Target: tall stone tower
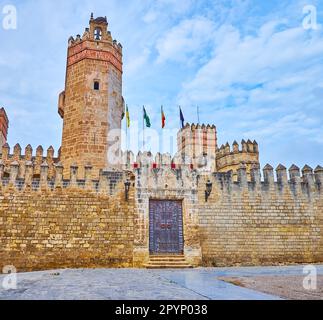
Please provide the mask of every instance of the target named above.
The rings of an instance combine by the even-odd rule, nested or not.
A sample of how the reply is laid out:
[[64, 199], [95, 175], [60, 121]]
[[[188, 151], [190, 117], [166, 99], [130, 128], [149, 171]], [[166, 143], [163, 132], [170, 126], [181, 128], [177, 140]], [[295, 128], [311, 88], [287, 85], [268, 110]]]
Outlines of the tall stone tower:
[[183, 129], [179, 131], [177, 138], [178, 152], [190, 160], [192, 164], [196, 167], [203, 167], [208, 166], [208, 169], [215, 171], [216, 167], [217, 138], [216, 126], [204, 125], [187, 124]]
[[92, 13], [89, 25], [85, 30], [83, 36], [77, 35], [75, 40], [72, 36], [68, 42], [67, 64], [65, 90], [59, 95], [58, 111], [63, 120], [63, 132], [61, 150], [61, 161], [64, 167], [64, 175], [68, 177], [70, 166], [76, 164], [81, 169], [90, 163], [93, 167], [93, 173], [96, 177], [101, 169], [118, 167], [118, 156], [121, 149], [121, 123], [124, 110], [124, 103], [122, 95], [122, 45], [112, 38], [108, 26], [107, 17], [94, 18]]
[[7, 141], [7, 137], [8, 133], [9, 121], [6, 112], [4, 108], [1, 108], [0, 111], [0, 147], [2, 147]]

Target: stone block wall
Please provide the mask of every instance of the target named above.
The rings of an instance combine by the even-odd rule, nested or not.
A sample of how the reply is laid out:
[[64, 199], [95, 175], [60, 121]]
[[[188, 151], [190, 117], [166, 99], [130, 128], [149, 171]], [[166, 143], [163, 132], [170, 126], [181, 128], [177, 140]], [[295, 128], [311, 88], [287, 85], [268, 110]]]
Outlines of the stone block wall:
[[[275, 182], [272, 168], [267, 166], [264, 171], [265, 180], [260, 182], [260, 173], [258, 169], [252, 170], [252, 182], [247, 182], [246, 169], [239, 169], [239, 182], [233, 182], [231, 174], [217, 174], [200, 180], [199, 203], [199, 221], [203, 266], [258, 265], [268, 265], [302, 263], [317, 263], [323, 261], [322, 231], [323, 207], [323, 197], [321, 187], [322, 173], [319, 169], [315, 175], [310, 171], [304, 172], [301, 180], [298, 171], [291, 168], [290, 174], [291, 178], [288, 182], [286, 171], [281, 165], [277, 170], [277, 182]], [[209, 199], [205, 203], [204, 196], [205, 184], [208, 179], [213, 183], [213, 189]]]
[[102, 172], [99, 181], [93, 181], [89, 184], [82, 180], [64, 181], [64, 186], [59, 183], [53, 184], [49, 181], [44, 184], [22, 184], [3, 181], [0, 192], [0, 268], [6, 265], [14, 265], [19, 272], [26, 271], [61, 268], [124, 267], [133, 267], [133, 257], [134, 209], [134, 189], [131, 188], [128, 201], [125, 200], [123, 181], [123, 173], [113, 172]]
[[[276, 181], [273, 168], [268, 165], [264, 168], [262, 181], [258, 166], [253, 168], [248, 176], [246, 166], [241, 166], [237, 173], [237, 181], [233, 181], [232, 172], [211, 174], [197, 171], [190, 165], [174, 165], [170, 155], [157, 155], [156, 159], [149, 153], [140, 153], [134, 164], [123, 171], [101, 171], [98, 179], [93, 179], [91, 165], [84, 168], [84, 176], [81, 180], [77, 166], [70, 167], [70, 180], [63, 179], [63, 167], [57, 163], [54, 177], [50, 176], [49, 167], [46, 163], [41, 164], [39, 176], [33, 174], [34, 166], [29, 166], [23, 177], [19, 176], [19, 163], [13, 162], [7, 175], [3, 175], [4, 165], [0, 163], [0, 266], [13, 265], [20, 271], [61, 268], [90, 267], [142, 267], [149, 259], [149, 199], [180, 200], [183, 208], [184, 250], [187, 261], [195, 266], [268, 265], [299, 263], [323, 263], [323, 167], [317, 167], [315, 171], [305, 165], [301, 174], [299, 168], [291, 166], [288, 177], [286, 168], [280, 165], [276, 170]], [[212, 189], [207, 202], [205, 196], [206, 184], [212, 182]], [[130, 182], [129, 200], [125, 196], [125, 180]], [[130, 154], [125, 154], [130, 159], [134, 157]]]

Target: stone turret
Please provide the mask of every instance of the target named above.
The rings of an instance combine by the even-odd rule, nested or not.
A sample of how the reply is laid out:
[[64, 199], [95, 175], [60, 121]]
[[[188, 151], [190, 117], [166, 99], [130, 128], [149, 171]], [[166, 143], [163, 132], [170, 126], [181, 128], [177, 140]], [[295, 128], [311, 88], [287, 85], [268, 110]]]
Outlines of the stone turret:
[[200, 124], [194, 125], [187, 124], [183, 129], [179, 131], [177, 139], [178, 149], [178, 153], [182, 154], [183, 157], [191, 159], [192, 164], [195, 168], [206, 162], [210, 165], [211, 171], [215, 171], [216, 164], [215, 163], [215, 158], [217, 147], [217, 131], [215, 126]]
[[251, 170], [254, 166], [259, 167], [259, 152], [258, 145], [256, 141], [252, 142], [249, 139], [248, 141], [242, 140], [240, 149], [239, 145], [235, 140], [233, 143], [232, 150], [228, 142], [225, 146], [223, 145], [217, 150], [216, 157], [216, 166], [217, 172], [226, 172], [233, 171], [233, 179], [236, 180], [237, 178], [237, 172], [242, 164], [246, 166], [247, 175], [249, 180]]

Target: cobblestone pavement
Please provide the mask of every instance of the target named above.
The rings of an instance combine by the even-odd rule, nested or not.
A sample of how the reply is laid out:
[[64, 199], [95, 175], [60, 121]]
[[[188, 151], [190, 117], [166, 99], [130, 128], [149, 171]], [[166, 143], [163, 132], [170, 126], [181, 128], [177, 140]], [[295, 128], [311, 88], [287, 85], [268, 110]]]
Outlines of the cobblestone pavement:
[[[267, 300], [280, 299], [279, 297], [244, 288], [219, 280], [223, 277], [245, 277], [265, 275], [294, 275], [301, 276], [303, 272], [303, 266], [293, 266], [289, 267], [222, 268], [201, 268], [190, 270], [165, 270], [121, 269], [102, 269], [90, 270], [86, 269], [72, 270], [61, 270], [17, 274], [17, 290], [5, 290], [1, 287], [6, 276], [0, 275], [0, 299], [11, 300], [129, 300], [226, 300], [236, 299], [247, 300]], [[318, 274], [323, 275], [323, 266], [317, 266]]]

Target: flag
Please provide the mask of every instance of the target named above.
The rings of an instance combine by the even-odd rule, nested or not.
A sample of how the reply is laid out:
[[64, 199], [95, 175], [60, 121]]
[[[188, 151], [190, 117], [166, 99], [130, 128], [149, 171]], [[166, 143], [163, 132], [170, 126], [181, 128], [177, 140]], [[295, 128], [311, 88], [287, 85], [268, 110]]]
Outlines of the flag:
[[143, 107], [144, 116], [145, 124], [146, 122], [146, 127], [149, 128], [151, 127], [151, 124], [150, 119], [146, 111], [145, 107]]
[[180, 119], [182, 124], [182, 128], [186, 127], [185, 126], [184, 124], [185, 120], [183, 113], [181, 109], [181, 106], [180, 109]]
[[128, 107], [128, 104], [126, 107], [126, 115], [127, 127], [130, 128], [131, 121], [130, 120], [130, 115]]
[[165, 114], [163, 109], [163, 105], [161, 108], [162, 125], [163, 130], [164, 129], [166, 124], [166, 119]]
[[122, 99], [122, 104], [123, 110], [121, 118], [123, 120], [125, 116], [125, 102], [123, 98]]

